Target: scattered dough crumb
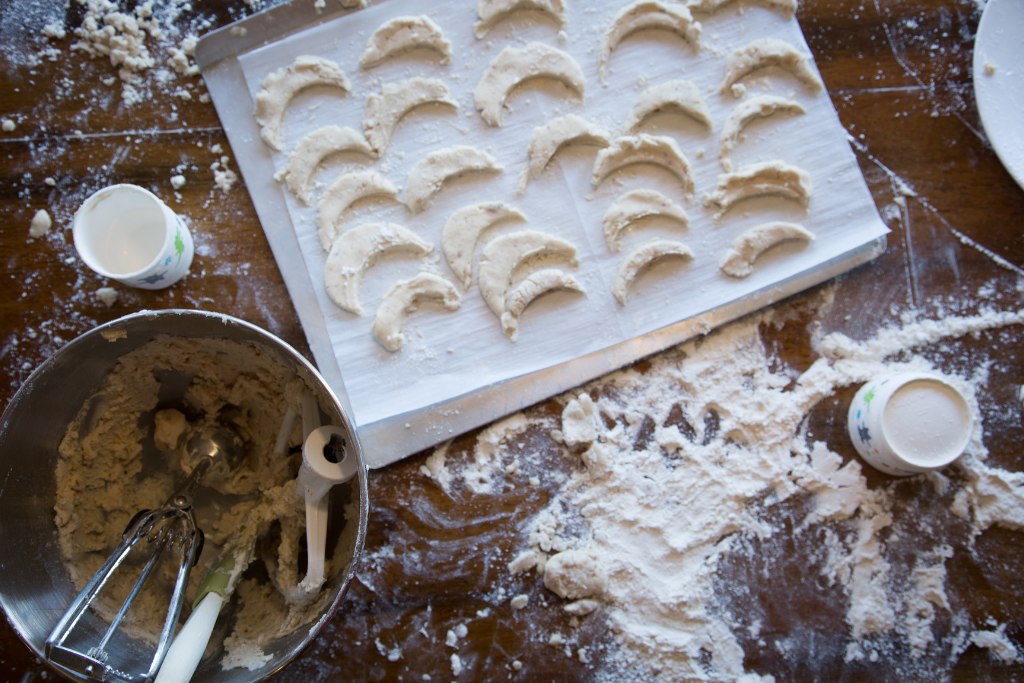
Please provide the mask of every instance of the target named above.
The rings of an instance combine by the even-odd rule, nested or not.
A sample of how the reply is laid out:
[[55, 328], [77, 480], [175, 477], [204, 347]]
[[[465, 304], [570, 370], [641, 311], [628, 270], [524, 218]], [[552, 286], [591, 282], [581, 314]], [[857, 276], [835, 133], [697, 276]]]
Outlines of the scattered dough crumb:
[[510, 606], [515, 610], [520, 610], [526, 607], [529, 601], [529, 596], [524, 594], [520, 594], [511, 599]]
[[988, 649], [992, 657], [1001, 661], [1005, 664], [1011, 664], [1020, 660], [1017, 650], [1013, 643], [1009, 641], [1000, 628], [999, 630], [975, 631], [970, 636], [971, 643], [980, 648]]
[[178, 174], [180, 175], [175, 175], [170, 178], [171, 185], [175, 190], [179, 190], [185, 185], [186, 181], [185, 176]]
[[544, 574], [544, 582], [546, 587], [561, 597], [571, 599], [585, 598], [603, 593], [607, 583], [607, 575], [604, 569], [593, 555], [581, 550], [566, 550], [552, 556], [545, 565]]
[[582, 392], [577, 398], [570, 401], [563, 410], [562, 417], [562, 436], [564, 443], [570, 447], [594, 441], [597, 437], [596, 421], [596, 408], [590, 396]]
[[116, 340], [127, 338], [127, 330], [123, 327], [117, 327], [115, 328], [102, 330], [100, 333], [105, 340], [112, 343], [118, 341]]
[[154, 417], [154, 441], [157, 447], [164, 451], [171, 451], [176, 449], [181, 445], [182, 437], [190, 428], [186, 418], [180, 411], [172, 408], [158, 411]]
[[[993, 63], [987, 60], [984, 65], [984, 71], [985, 75], [989, 77], [994, 76], [997, 70], [997, 66]], [[6, 126], [6, 121], [4, 125]]]
[[113, 306], [116, 302], [119, 296], [117, 290], [111, 287], [101, 287], [94, 292], [95, 296], [104, 304], [109, 308]]
[[14, 121], [10, 119], [4, 118], [0, 124], [0, 126], [4, 132], [11, 132], [15, 130], [16, 125]]
[[33, 238], [38, 238], [47, 234], [52, 226], [52, 220], [47, 211], [42, 209], [37, 211], [30, 223], [29, 235]]

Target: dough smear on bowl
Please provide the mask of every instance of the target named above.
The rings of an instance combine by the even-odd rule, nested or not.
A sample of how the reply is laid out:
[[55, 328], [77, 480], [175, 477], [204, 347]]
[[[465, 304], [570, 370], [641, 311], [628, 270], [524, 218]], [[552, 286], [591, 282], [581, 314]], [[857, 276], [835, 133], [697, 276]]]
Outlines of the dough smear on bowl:
[[[227, 538], [245, 522], [261, 537], [253, 563], [263, 563], [272, 581], [244, 576], [236, 599], [241, 603], [228, 652], [243, 650], [263, 656], [261, 647], [318, 617], [333, 597], [326, 590], [310, 603], [290, 603], [280, 591], [293, 591], [299, 580], [298, 550], [305, 533], [304, 501], [294, 487], [300, 462], [301, 429], [297, 426], [287, 437], [284, 453], [274, 453], [278, 434], [289, 410], [301, 411], [301, 397], [312, 390], [271, 348], [224, 339], [203, 339], [161, 335], [139, 348], [125, 354], [68, 426], [60, 443], [56, 474], [57, 496], [54, 510], [58, 544], [74, 588], [80, 591], [117, 545], [130, 519], [139, 511], [160, 507], [183, 480], [182, 449], [192, 432], [229, 421], [246, 445], [246, 457], [235, 472], [208, 476], [194, 498], [205, 540], [204, 549], [190, 575], [185, 602], [190, 605], [206, 572]], [[160, 561], [119, 628], [130, 637], [155, 645], [164, 621], [178, 562]], [[152, 546], [143, 542], [110, 579], [93, 604], [93, 612], [109, 623], [136, 581], [142, 561], [149, 558]], [[346, 505], [344, 517], [356, 520], [359, 511]], [[251, 630], [254, 613], [258, 613], [259, 630]], [[332, 556], [345, 557], [340, 543]], [[265, 590], [265, 597], [256, 602], [253, 594]], [[329, 557], [326, 576], [334, 574]], [[344, 533], [341, 543], [355, 542]]]

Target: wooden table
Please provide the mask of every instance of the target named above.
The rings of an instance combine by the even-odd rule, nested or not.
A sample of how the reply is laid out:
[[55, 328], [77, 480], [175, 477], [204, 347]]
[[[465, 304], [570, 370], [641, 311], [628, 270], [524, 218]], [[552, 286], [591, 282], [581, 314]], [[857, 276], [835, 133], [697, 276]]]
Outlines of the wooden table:
[[[63, 344], [98, 324], [141, 309], [195, 308], [232, 314], [273, 332], [311, 358], [306, 340], [243, 183], [226, 193], [214, 186], [215, 144], [232, 156], [220, 122], [197, 77], [174, 82], [191, 87], [191, 101], [164, 86], [130, 109], [120, 105], [114, 68], [104, 59], [91, 59], [68, 50], [84, 10], [75, 2], [66, 11], [67, 38], [42, 40], [38, 16], [2, 50], [1, 115], [17, 122], [14, 131], [0, 133], [2, 159], [0, 257], [8, 275], [0, 281], [2, 397], [4, 406], [33, 369]], [[881, 214], [892, 230], [885, 255], [823, 287], [836, 286], [835, 303], [827, 312], [815, 309], [822, 287], [778, 304], [792, 311], [791, 323], [763, 334], [780, 361], [802, 371], [812, 362], [810, 323], [864, 337], [910, 310], [932, 317], [973, 310], [986, 301], [1000, 310], [1021, 309], [1024, 256], [1024, 194], [1000, 164], [982, 131], [972, 89], [971, 62], [979, 13], [973, 0], [802, 0], [798, 17]], [[449, 679], [451, 649], [443, 643], [447, 629], [472, 616], [474, 626], [458, 651], [467, 667], [460, 680], [593, 680], [592, 667], [527, 637], [526, 621], [567, 630], [567, 618], [557, 609], [516, 612], [494, 598], [495, 586], [512, 584], [504, 563], [522, 546], [517, 524], [545, 506], [551, 491], [519, 488], [490, 496], [447, 495], [420, 473], [426, 452], [370, 475], [372, 511], [362, 568], [341, 610], [319, 640], [273, 680], [290, 681]], [[759, 637], [742, 639], [747, 670], [775, 674], [777, 680], [937, 680], [897, 651], [877, 662], [844, 662], [845, 625], [841, 592], [805, 584], [801, 559], [809, 539], [780, 534], [763, 542], [773, 559], [770, 587], [761, 578], [760, 569], [738, 561], [719, 568], [720, 577], [742, 586], [743, 601], [731, 606], [766, 614]], [[90, 192], [119, 181], [148, 187], [188, 219], [198, 248], [191, 275], [167, 290], [146, 291], [117, 286], [119, 300], [109, 309], [92, 294], [107, 283], [78, 260], [70, 235], [70, 216]], [[949, 601], [979, 629], [992, 616], [1016, 643], [1024, 642], [1024, 555], [1019, 532], [993, 527], [947, 563]], [[1009, 328], [962, 344], [967, 348], [996, 344], [1006, 362], [995, 368], [981, 402], [990, 464], [1019, 471], [1024, 438], [1019, 391], [1024, 379], [1017, 357], [1022, 330]], [[822, 440], [848, 460], [856, 457], [845, 432], [845, 413], [854, 386], [820, 403], [807, 424], [808, 440]], [[0, 679], [26, 682], [44, 679], [46, 668], [6, 625], [0, 627]], [[998, 663], [986, 651], [969, 647], [950, 670], [952, 680], [1023, 680], [1024, 667]], [[182, 14], [180, 28], [202, 15], [212, 30], [251, 12], [241, 0], [218, 0]], [[52, 214], [55, 228], [44, 239], [28, 239], [29, 222], [39, 208]], [[545, 433], [528, 436], [535, 457], [556, 458], [556, 446]], [[580, 644], [611, 641], [597, 620], [580, 630]], [[938, 641], [963, 625], [940, 617], [933, 626]], [[552, 399], [527, 412], [557, 418], [562, 405]], [[29, 58], [46, 46], [59, 48], [60, 59]], [[455, 439], [453, 451], [472, 449], [475, 433]], [[403, 658], [391, 663], [378, 649], [402, 646]], [[867, 469], [871, 486], [887, 486], [891, 479]], [[538, 601], [544, 590], [535, 582], [518, 584]], [[176, 194], [168, 179], [180, 171], [188, 180]], [[898, 507], [912, 508], [914, 487], [909, 486]], [[903, 208], [895, 201], [904, 186], [914, 189]], [[772, 644], [784, 638], [791, 649], [786, 658]], [[508, 667], [515, 658], [526, 665], [516, 674]]]

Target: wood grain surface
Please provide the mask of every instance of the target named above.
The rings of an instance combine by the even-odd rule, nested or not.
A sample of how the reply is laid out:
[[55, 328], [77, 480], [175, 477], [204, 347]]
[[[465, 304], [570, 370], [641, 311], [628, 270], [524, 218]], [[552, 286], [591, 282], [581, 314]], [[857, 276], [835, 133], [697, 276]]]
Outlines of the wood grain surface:
[[[0, 282], [0, 398], [5, 406], [31, 371], [69, 340], [101, 323], [142, 309], [191, 308], [227, 313], [261, 326], [313, 358], [242, 180], [228, 193], [216, 188], [211, 165], [223, 155], [237, 172], [222, 126], [198, 76], [153, 89], [132, 108], [120, 102], [115, 66], [71, 50], [84, 10], [79, 1], [50, 4], [69, 30], [63, 39], [42, 39], [40, 16], [29, 12], [21, 29], [17, 11], [46, 4], [20, 0], [0, 6], [0, 116], [17, 122], [14, 131], [0, 133], [0, 260], [6, 267]], [[974, 312], [987, 304], [1002, 311], [1024, 308], [1024, 194], [1001, 165], [985, 136], [974, 101], [970, 63], [980, 12], [974, 0], [801, 0], [797, 16], [880, 213], [892, 231], [886, 252], [875, 261], [776, 306], [789, 314], [785, 326], [763, 326], [764, 341], [777, 362], [800, 372], [813, 363], [812, 331], [840, 331], [861, 340], [909, 312], [926, 318]], [[419, 472], [428, 452], [370, 474], [371, 515], [363, 565], [339, 613], [312, 647], [270, 680], [283, 682], [453, 680], [449, 657], [457, 651], [465, 667], [458, 680], [595, 681], [613, 639], [599, 616], [574, 627], [560, 610], [539, 608], [557, 600], [531, 576], [510, 577], [505, 565], [523, 547], [522, 522], [545, 507], [554, 491], [546, 486], [508, 488], [492, 495], [446, 494]], [[738, 616], [737, 633], [753, 633], [752, 619], [759, 619], [758, 635], [740, 636], [746, 670], [775, 676], [777, 681], [1024, 680], [1022, 663], [1005, 664], [978, 647], [968, 647], [952, 665], [936, 659], [931, 669], [904, 651], [878, 660], [846, 661], [846, 599], [839, 587], [817, 580], [806, 559], [815, 555], [816, 536], [781, 533], [756, 541], [750, 552], [730, 556], [717, 570], [718, 607]], [[198, 248], [191, 274], [170, 289], [146, 291], [117, 286], [119, 300], [109, 309], [92, 294], [109, 284], [78, 260], [70, 234], [71, 216], [88, 193], [120, 181], [148, 187], [188, 220]], [[993, 527], [974, 540], [941, 493], [921, 481], [899, 482], [865, 467], [870, 486], [895, 491], [894, 516], [905, 515], [944, 529], [956, 554], [947, 564], [950, 611], [942, 611], [932, 626], [937, 642], [963, 629], [1005, 624], [1009, 640], [1024, 644], [1024, 556], [1020, 531]], [[950, 371], [969, 376], [989, 357], [987, 389], [979, 397], [990, 464], [1013, 471], [1022, 470], [1021, 329], [1008, 329], [958, 341], [957, 352], [936, 348], [928, 356]], [[848, 387], [814, 407], [806, 423], [807, 441], [822, 440], [848, 461], [857, 458], [846, 434], [846, 409], [856, 387]], [[5, 623], [0, 626], [0, 680], [25, 683], [56, 678]], [[211, 0], [181, 14], [181, 31], [214, 29], [253, 12], [243, 0]], [[536, 428], [521, 438], [522, 458], [554, 475], [570, 466], [548, 434]], [[534, 638], [543, 629], [574, 633], [574, 648], [590, 647], [589, 663]], [[29, 223], [38, 209], [48, 210], [55, 223], [48, 237], [29, 239]], [[494, 596], [498, 585], [509, 595], [527, 593], [536, 609], [516, 611]], [[473, 625], [457, 650], [444, 645], [447, 630], [470, 619]], [[526, 411], [558, 421], [563, 404], [553, 398]], [[449, 458], [467, 457], [477, 433], [456, 437]], [[183, 168], [188, 182], [176, 193], [168, 180]], [[48, 46], [61, 50], [55, 61], [39, 54]], [[954, 623], [951, 613], [970, 614], [970, 623]], [[391, 662], [385, 653], [397, 646], [403, 657]], [[174, 94], [187, 83], [191, 100]], [[806, 497], [786, 504], [808, 505]]]

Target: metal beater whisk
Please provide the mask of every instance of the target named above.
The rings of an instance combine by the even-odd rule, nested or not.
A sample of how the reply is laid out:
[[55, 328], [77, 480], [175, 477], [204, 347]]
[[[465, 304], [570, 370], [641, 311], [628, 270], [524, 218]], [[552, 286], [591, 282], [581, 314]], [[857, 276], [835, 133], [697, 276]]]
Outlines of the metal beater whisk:
[[[139, 683], [152, 680], [163, 661], [178, 621], [190, 572], [202, 550], [204, 535], [197, 525], [192, 507], [193, 496], [207, 473], [213, 468], [229, 472], [234, 470], [244, 458], [243, 442], [231, 427], [207, 427], [187, 442], [185, 458], [193, 464], [192, 472], [181, 486], [160, 509], [138, 512], [129, 523], [120, 543], [73, 601], [45, 642], [45, 656], [51, 662], [79, 676], [95, 681], [118, 681], [126, 683]], [[110, 656], [107, 646], [154, 568], [162, 552], [168, 548], [180, 554], [180, 561], [171, 600], [153, 659], [146, 674], [130, 674], [118, 670], [108, 663]], [[131, 590], [100, 641], [83, 653], [65, 646], [65, 641], [105, 584], [123, 562], [133, 547], [144, 539], [153, 546], [153, 552]]]

